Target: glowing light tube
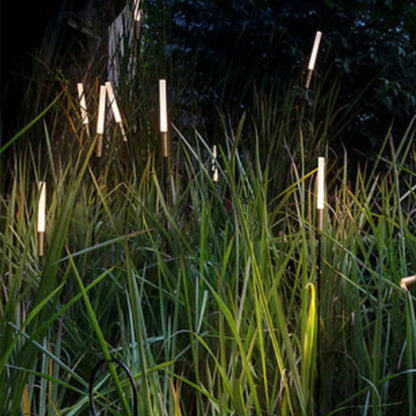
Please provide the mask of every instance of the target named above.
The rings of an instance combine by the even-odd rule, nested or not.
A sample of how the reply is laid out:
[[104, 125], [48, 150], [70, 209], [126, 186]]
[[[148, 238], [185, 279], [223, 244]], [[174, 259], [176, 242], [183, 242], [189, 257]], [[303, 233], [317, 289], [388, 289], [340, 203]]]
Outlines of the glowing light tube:
[[105, 86], [106, 86], [109, 99], [111, 106], [111, 107], [116, 123], [121, 123], [122, 121], [121, 116], [115, 97], [112, 87], [110, 82], [106, 82]]
[[106, 86], [107, 91], [115, 121], [119, 125], [122, 135], [123, 141], [127, 142], [127, 137], [125, 133], [123, 125], [121, 116], [113, 90], [110, 82], [106, 82], [105, 86]]
[[38, 189], [40, 194], [38, 204], [38, 212], [37, 231], [40, 232], [45, 232], [46, 227], [45, 226], [46, 201], [46, 182], [42, 181], [40, 181], [38, 185]]
[[37, 220], [38, 242], [38, 255], [43, 257], [44, 251], [44, 235], [46, 228], [46, 219], [45, 221], [46, 213], [46, 182], [40, 181], [38, 185], [39, 194], [40, 192], [38, 203], [38, 213], [37, 211], [38, 216]]
[[164, 79], [160, 79], [159, 82], [159, 92], [160, 114], [160, 132], [163, 133], [167, 133], [168, 129], [167, 118], [167, 109], [166, 88], [166, 80]]
[[322, 35], [322, 32], [318, 31], [316, 33], [314, 42], [310, 58], [308, 66], [307, 70], [308, 69], [309, 71], [313, 71], [315, 66], [317, 56]]
[[102, 156], [102, 147], [103, 139], [102, 137], [104, 133], [105, 110], [106, 100], [106, 95], [107, 89], [105, 85], [100, 86], [99, 108], [98, 111], [97, 123], [97, 127], [96, 132], [98, 136], [97, 143], [96, 154], [97, 158]]
[[325, 188], [324, 184], [325, 178], [325, 158], [323, 157], [319, 157], [318, 160], [318, 174], [317, 181], [318, 179], [317, 192], [317, 209], [319, 210], [323, 210], [324, 208], [324, 188]]
[[101, 85], [103, 86], [100, 87], [99, 106], [97, 121], [97, 131], [96, 131], [98, 135], [103, 135], [104, 133], [105, 110], [106, 98], [106, 93], [107, 91], [106, 86]]

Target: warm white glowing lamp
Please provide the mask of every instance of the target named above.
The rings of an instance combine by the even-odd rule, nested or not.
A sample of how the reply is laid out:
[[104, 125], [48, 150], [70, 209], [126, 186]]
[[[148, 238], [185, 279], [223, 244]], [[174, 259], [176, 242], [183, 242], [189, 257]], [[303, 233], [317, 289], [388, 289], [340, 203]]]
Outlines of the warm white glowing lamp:
[[308, 66], [308, 70], [313, 71], [315, 66], [317, 55], [319, 49], [319, 45], [321, 40], [322, 34], [322, 32], [318, 31], [317, 30], [316, 34], [313, 47], [311, 54], [310, 59]]
[[307, 69], [308, 70], [307, 79], [305, 84], [305, 88], [308, 89], [310, 85], [312, 73], [314, 69], [316, 61], [320, 43], [322, 35], [322, 32], [318, 31], [316, 33], [314, 42], [310, 58]]
[[317, 188], [317, 208], [319, 217], [318, 222], [318, 228], [322, 230], [323, 216], [324, 204], [325, 182], [325, 157], [318, 157], [318, 165]]
[[411, 289], [412, 287], [416, 286], [416, 275], [411, 276], [405, 277], [401, 279], [400, 284], [402, 288], [403, 289], [407, 291]]
[[217, 183], [219, 178], [218, 169], [216, 162], [217, 162], [217, 147], [215, 144], [213, 147], [212, 155], [213, 153], [212, 162], [212, 168], [211, 166], [212, 172], [212, 179], [214, 183]]
[[119, 125], [121, 132], [123, 140], [123, 141], [127, 142], [127, 138], [123, 125], [121, 116], [113, 90], [110, 82], [106, 82], [105, 86], [106, 86], [107, 91], [108, 95], [115, 121]]
[[168, 158], [168, 138], [167, 131], [168, 133], [167, 110], [166, 86], [166, 79], [159, 79], [159, 93], [160, 115], [160, 129], [162, 144], [162, 156]]
[[46, 219], [45, 221], [46, 213], [46, 182], [40, 181], [38, 185], [39, 194], [38, 207], [38, 213], [37, 211], [38, 216], [37, 220], [38, 242], [38, 255], [43, 257], [44, 251], [44, 235], [46, 228]]
[[159, 91], [160, 113], [160, 131], [163, 132], [167, 132], [168, 130], [167, 119], [167, 109], [166, 88], [166, 80], [164, 79], [160, 79], [159, 82]]
[[97, 157], [102, 157], [102, 143], [104, 131], [105, 112], [106, 100], [106, 95], [107, 89], [105, 85], [102, 85], [100, 88], [99, 105], [97, 121], [97, 127], [96, 132], [98, 136], [97, 146], [96, 153]]
[[89, 127], [89, 120], [87, 111], [85, 94], [84, 90], [83, 85], [82, 83], [77, 83], [77, 86], [80, 103], [82, 122], [86, 130], [88, 137], [90, 136]]

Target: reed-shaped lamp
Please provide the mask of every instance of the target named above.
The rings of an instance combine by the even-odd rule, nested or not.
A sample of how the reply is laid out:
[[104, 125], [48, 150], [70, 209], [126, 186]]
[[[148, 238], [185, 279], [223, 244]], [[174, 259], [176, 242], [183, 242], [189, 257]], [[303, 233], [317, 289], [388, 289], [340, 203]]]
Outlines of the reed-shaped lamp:
[[307, 76], [305, 86], [306, 89], [309, 89], [313, 71], [315, 67], [317, 56], [322, 35], [322, 32], [318, 31], [316, 33], [314, 42], [307, 69]]
[[119, 109], [113, 90], [112, 86], [110, 82], [106, 82], [105, 86], [106, 86], [107, 91], [110, 102], [112, 112], [115, 120], [118, 125], [119, 125], [122, 136], [123, 141], [127, 143], [127, 137], [124, 128], [121, 115]]
[[318, 164], [317, 187], [317, 200], [318, 222], [318, 227], [320, 231], [322, 231], [323, 223], [323, 216], [325, 197], [325, 157], [318, 157]]
[[44, 253], [44, 236], [46, 229], [46, 181], [40, 181], [38, 185], [39, 197], [38, 201], [37, 220], [38, 244], [38, 255], [43, 257]]
[[161, 148], [163, 158], [168, 158], [168, 132], [167, 109], [166, 85], [166, 79], [159, 79], [159, 92], [160, 124], [161, 144]]
[[103, 138], [104, 131], [105, 115], [106, 97], [107, 89], [105, 85], [100, 86], [99, 104], [97, 120], [97, 127], [96, 132], [98, 136], [97, 143], [96, 154], [97, 158], [102, 156]]

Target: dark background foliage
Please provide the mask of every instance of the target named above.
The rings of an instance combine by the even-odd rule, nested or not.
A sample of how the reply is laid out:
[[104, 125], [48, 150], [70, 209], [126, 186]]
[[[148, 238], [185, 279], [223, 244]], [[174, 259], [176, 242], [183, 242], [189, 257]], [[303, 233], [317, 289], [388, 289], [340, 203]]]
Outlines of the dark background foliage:
[[[143, 2], [151, 30], [150, 35], [157, 39], [165, 38], [167, 54], [173, 64], [185, 61], [194, 72], [195, 88], [202, 106], [209, 112], [212, 106], [235, 105], [239, 108], [249, 108], [252, 103], [251, 87], [255, 85], [261, 91], [266, 91], [275, 83], [282, 85], [302, 79], [316, 30], [324, 32], [315, 78], [324, 79], [329, 85], [336, 79], [342, 79], [338, 108], [348, 108], [358, 95], [363, 97], [356, 107], [356, 112], [342, 138], [345, 144], [366, 149], [375, 147], [383, 139], [389, 125], [394, 122], [394, 135], [401, 136], [415, 112], [416, 104], [416, 3], [410, 0], [402, 2], [361, 0], [338, 1], [296, 0], [287, 1], [267, 0], [148, 0]], [[70, 14], [96, 2], [92, 0], [45, 1], [39, 2], [2, 2], [2, 131], [7, 137], [20, 127], [15, 125], [16, 113], [22, 110], [19, 104], [25, 79], [29, 76], [31, 59], [42, 43], [42, 37], [57, 38], [62, 35], [62, 24]], [[115, 9], [120, 7], [106, 1], [100, 3], [98, 9]], [[102, 13], [100, 18], [108, 18], [110, 14]]]
[[250, 0], [228, 1], [176, 0], [167, 8], [161, 9], [173, 16], [172, 23], [169, 53], [176, 57], [186, 55], [194, 57], [201, 95], [222, 102], [238, 101], [242, 107], [250, 105], [250, 97], [244, 87], [251, 83], [256, 84], [260, 90], [266, 90], [275, 82], [283, 84], [291, 82], [305, 70], [316, 30], [321, 30], [323, 35], [316, 75], [330, 84], [334, 79], [342, 79], [339, 108], [347, 108], [358, 95], [362, 97], [356, 108], [356, 114], [342, 138], [347, 145], [359, 147], [363, 150], [376, 147], [384, 138], [390, 123], [394, 123], [393, 133], [399, 136], [404, 132], [415, 112], [416, 104], [416, 53], [415, 48], [416, 22], [416, 3], [407, 1], [402, 2], [357, 0], [343, 1], [295, 1]]
[[[53, 72], [62, 72], [62, 67], [66, 71], [70, 65], [77, 65], [77, 61], [82, 59], [86, 51], [78, 46], [77, 60], [73, 60], [70, 51], [73, 44], [80, 44], [82, 33], [78, 30], [74, 30], [68, 22], [72, 20], [91, 32], [97, 32], [105, 35], [109, 24], [121, 9], [124, 0], [42, 0], [36, 1], [22, 0], [18, 2], [4, 1], [0, 2], [1, 30], [0, 42], [1, 60], [1, 99], [0, 103], [1, 109], [0, 143], [4, 142], [24, 126], [28, 121], [28, 114], [33, 117], [28, 108], [26, 100], [31, 82], [39, 82], [43, 78]], [[45, 107], [53, 98], [48, 96], [48, 88], [44, 88], [45, 92], [42, 102]], [[46, 80], [49, 84], [54, 82], [54, 78]]]

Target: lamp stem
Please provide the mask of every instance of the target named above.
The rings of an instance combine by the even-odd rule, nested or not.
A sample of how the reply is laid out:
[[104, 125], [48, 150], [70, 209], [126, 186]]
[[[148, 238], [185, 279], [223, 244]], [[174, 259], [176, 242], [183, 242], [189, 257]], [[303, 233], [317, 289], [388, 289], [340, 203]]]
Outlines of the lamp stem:
[[87, 123], [84, 124], [85, 130], [88, 138], [89, 140], [90, 136], [89, 124]]
[[124, 127], [122, 122], [120, 122], [118, 123], [121, 131], [123, 141], [126, 142], [128, 141], [127, 138]]
[[38, 256], [41, 257], [44, 255], [44, 232], [38, 232]]
[[308, 70], [307, 75], [307, 76], [305, 84], [305, 88], [308, 89], [309, 89], [312, 76], [313, 70]]
[[323, 210], [319, 210], [319, 221], [317, 237], [318, 241], [317, 250], [317, 277], [316, 281], [317, 289], [317, 350], [317, 367], [316, 390], [316, 416], [320, 416], [321, 412], [321, 250], [322, 228], [322, 216]]
[[318, 232], [319, 230], [318, 237], [319, 235], [319, 240], [320, 242], [320, 238], [323, 228], [323, 210], [319, 209], [318, 212]]
[[100, 158], [102, 155], [103, 138], [101, 134], [99, 135], [98, 135], [96, 151], [96, 156]]
[[161, 145], [162, 157], [164, 158], [168, 158], [168, 136], [167, 132], [161, 132]]

